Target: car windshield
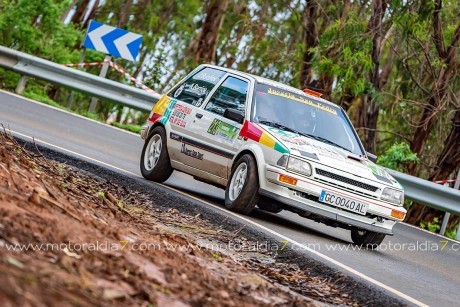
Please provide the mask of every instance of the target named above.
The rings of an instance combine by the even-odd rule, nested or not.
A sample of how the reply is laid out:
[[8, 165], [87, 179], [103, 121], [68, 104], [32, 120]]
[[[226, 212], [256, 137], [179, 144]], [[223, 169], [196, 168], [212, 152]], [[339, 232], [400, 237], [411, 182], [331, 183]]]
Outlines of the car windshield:
[[364, 155], [355, 133], [349, 121], [346, 117], [343, 111], [339, 107], [324, 103], [309, 97], [300, 92], [296, 92], [273, 85], [258, 83], [255, 89], [254, 102], [252, 114], [252, 120], [253, 122], [275, 127], [279, 129], [296, 133], [327, 143], [358, 155]]

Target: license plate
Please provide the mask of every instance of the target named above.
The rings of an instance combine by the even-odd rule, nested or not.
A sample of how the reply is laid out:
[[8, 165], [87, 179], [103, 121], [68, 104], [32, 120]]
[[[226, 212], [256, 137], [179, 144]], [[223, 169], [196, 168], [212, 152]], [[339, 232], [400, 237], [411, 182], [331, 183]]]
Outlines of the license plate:
[[365, 215], [368, 209], [369, 205], [365, 203], [335, 194], [325, 190], [322, 190], [319, 200], [321, 202], [334, 206], [350, 211], [363, 215]]

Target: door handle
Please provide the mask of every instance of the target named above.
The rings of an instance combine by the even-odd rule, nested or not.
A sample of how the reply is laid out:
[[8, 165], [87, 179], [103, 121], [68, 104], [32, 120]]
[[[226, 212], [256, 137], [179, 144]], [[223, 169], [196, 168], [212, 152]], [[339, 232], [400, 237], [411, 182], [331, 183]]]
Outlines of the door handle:
[[199, 113], [196, 113], [196, 117], [200, 119], [203, 117], [203, 114]]

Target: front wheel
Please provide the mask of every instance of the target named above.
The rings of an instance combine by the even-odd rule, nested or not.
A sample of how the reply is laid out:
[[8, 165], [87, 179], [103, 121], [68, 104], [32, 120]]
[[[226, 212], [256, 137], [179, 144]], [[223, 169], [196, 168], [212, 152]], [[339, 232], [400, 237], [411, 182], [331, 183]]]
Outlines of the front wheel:
[[141, 156], [140, 165], [141, 172], [144, 178], [157, 182], [163, 182], [167, 180], [173, 172], [173, 168], [171, 166], [169, 157], [166, 146], [166, 133], [163, 127], [159, 126], [154, 128], [151, 132], [144, 145]]
[[384, 239], [386, 235], [381, 233], [374, 232], [366, 230], [353, 229], [352, 231], [351, 229], [351, 238], [353, 242], [357, 245], [365, 247], [371, 249], [373, 249], [380, 245]]
[[245, 154], [234, 165], [225, 193], [225, 205], [227, 209], [248, 215], [255, 207], [259, 198], [259, 183], [257, 165], [254, 157], [249, 154]]

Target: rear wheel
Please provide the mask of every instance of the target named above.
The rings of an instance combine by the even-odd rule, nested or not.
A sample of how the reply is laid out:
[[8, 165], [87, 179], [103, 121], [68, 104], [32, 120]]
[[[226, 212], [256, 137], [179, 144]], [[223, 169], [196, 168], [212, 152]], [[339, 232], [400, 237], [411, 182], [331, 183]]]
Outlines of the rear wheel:
[[259, 182], [257, 169], [257, 165], [255, 159], [252, 155], [245, 154], [234, 165], [225, 193], [225, 206], [230, 210], [245, 214], [250, 213], [254, 208], [259, 198], [258, 189], [259, 191]]
[[157, 182], [163, 182], [167, 180], [173, 172], [173, 168], [171, 166], [169, 157], [166, 146], [166, 134], [164, 128], [159, 126], [152, 130], [144, 145], [141, 156], [140, 166], [141, 172], [144, 178]]
[[374, 232], [366, 230], [353, 229], [352, 231], [351, 229], [351, 238], [353, 242], [357, 245], [365, 247], [371, 249], [373, 249], [380, 245], [384, 239], [386, 235], [381, 233]]

